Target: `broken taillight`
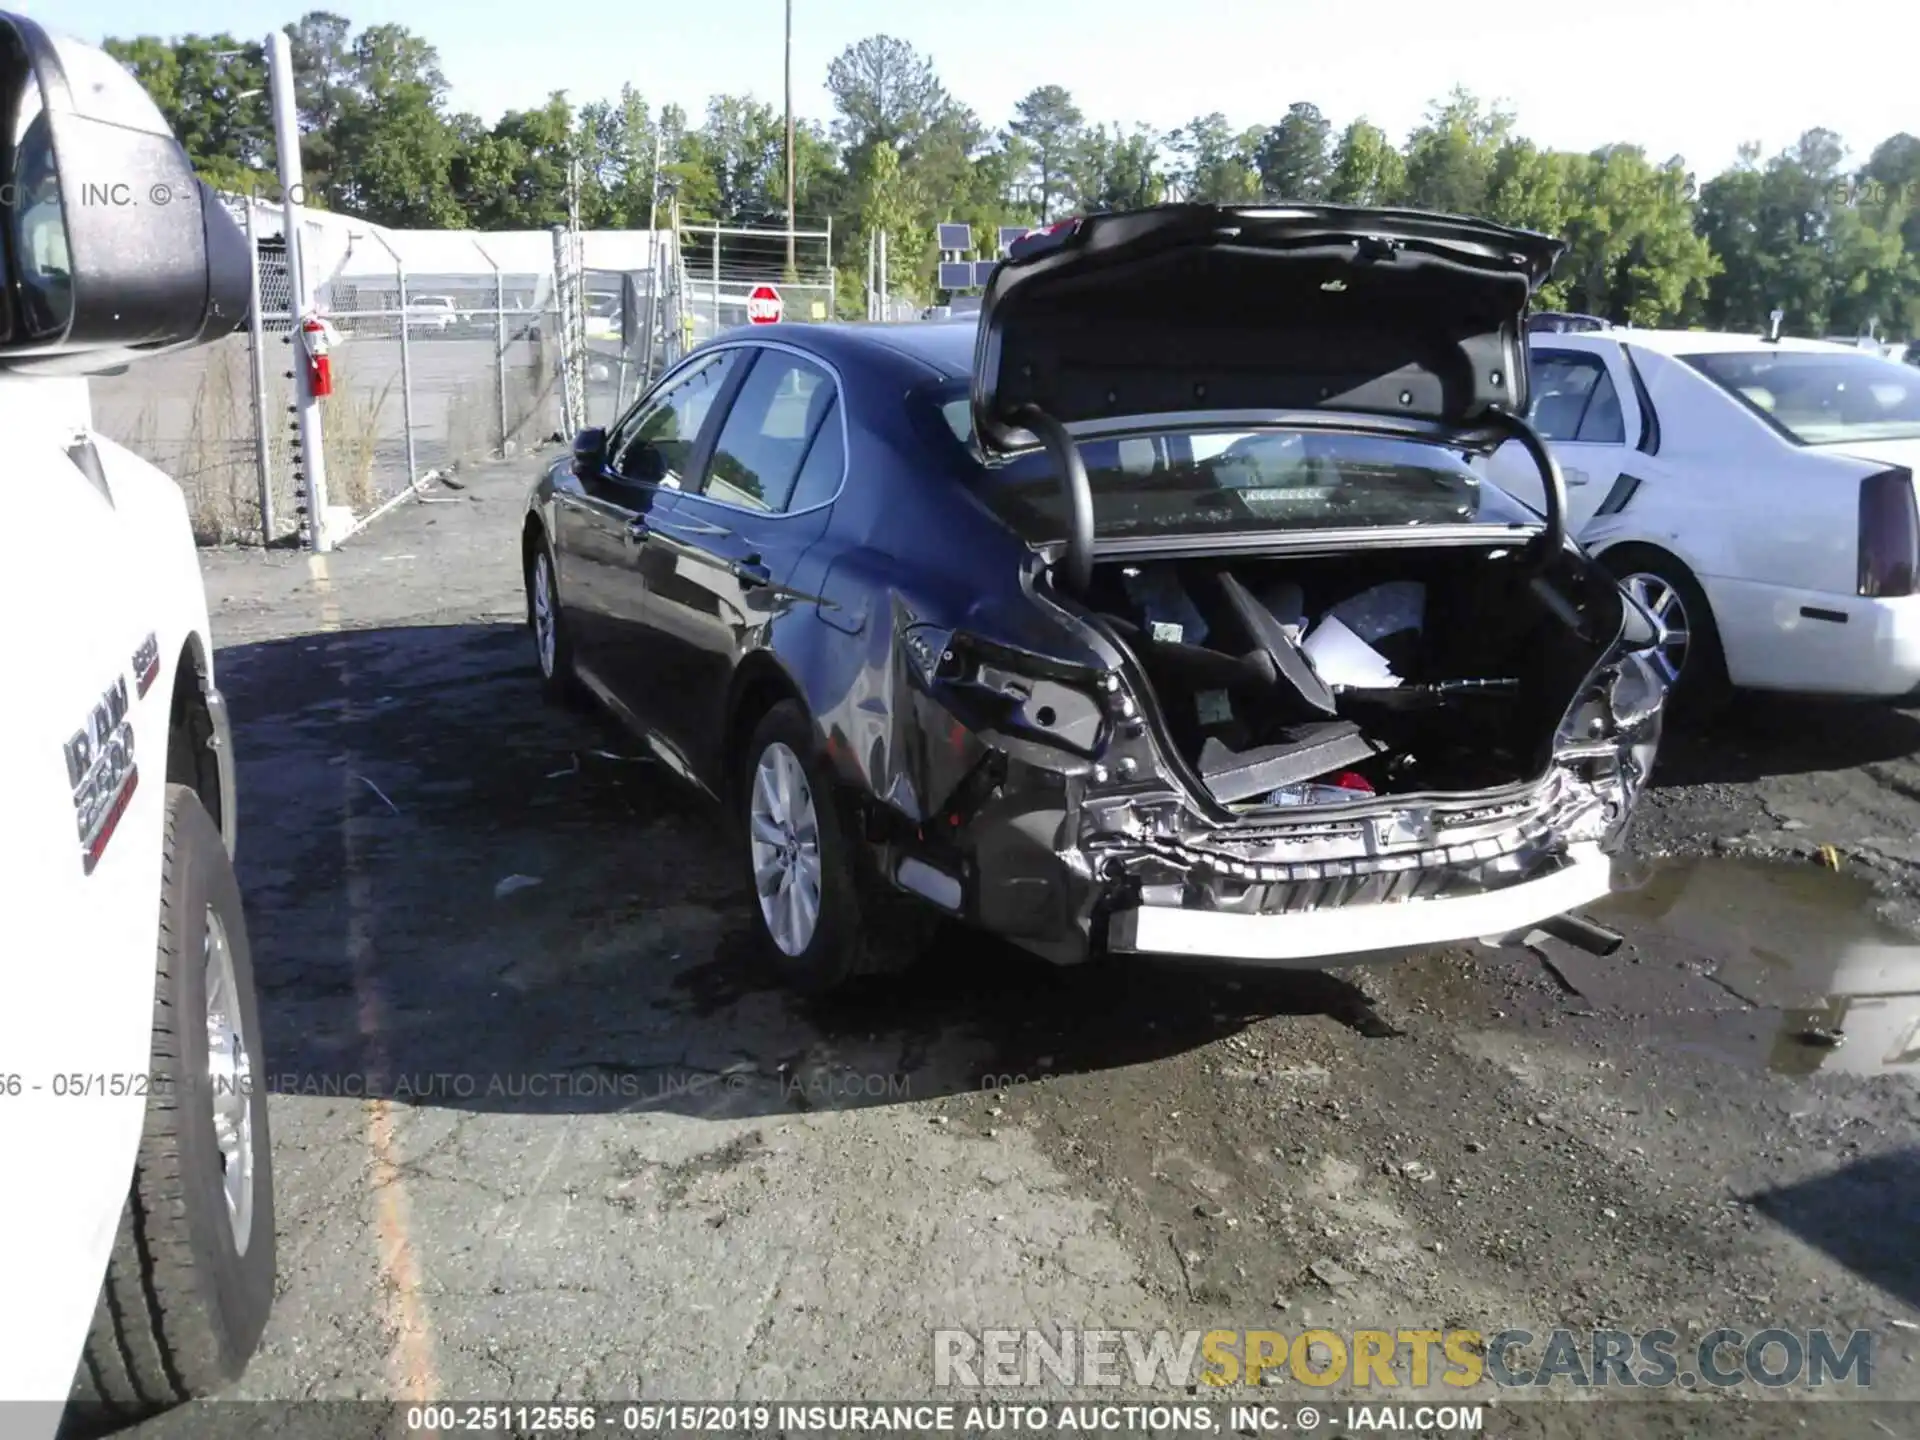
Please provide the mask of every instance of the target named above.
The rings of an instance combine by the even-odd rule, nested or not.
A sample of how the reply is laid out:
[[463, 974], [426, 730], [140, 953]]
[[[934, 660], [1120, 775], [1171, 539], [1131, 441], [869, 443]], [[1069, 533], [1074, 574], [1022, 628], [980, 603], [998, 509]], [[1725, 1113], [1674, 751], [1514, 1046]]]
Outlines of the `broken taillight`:
[[1920, 577], [1920, 510], [1916, 504], [1911, 470], [1895, 468], [1868, 477], [1861, 482], [1859, 501], [1858, 594], [1864, 597], [1889, 598], [1915, 595], [1917, 581]]
[[1079, 217], [1071, 217], [1047, 226], [1030, 230], [1009, 246], [1008, 259], [1019, 260], [1054, 249], [1072, 235], [1080, 223]]

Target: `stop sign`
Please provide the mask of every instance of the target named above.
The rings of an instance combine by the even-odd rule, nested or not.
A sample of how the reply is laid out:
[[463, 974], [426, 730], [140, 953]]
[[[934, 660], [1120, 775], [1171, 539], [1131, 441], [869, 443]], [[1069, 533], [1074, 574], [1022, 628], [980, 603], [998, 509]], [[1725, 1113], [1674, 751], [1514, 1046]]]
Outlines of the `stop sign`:
[[749, 294], [747, 301], [747, 316], [750, 323], [760, 325], [778, 323], [783, 317], [783, 302], [777, 289], [772, 284], [763, 284], [756, 285]]

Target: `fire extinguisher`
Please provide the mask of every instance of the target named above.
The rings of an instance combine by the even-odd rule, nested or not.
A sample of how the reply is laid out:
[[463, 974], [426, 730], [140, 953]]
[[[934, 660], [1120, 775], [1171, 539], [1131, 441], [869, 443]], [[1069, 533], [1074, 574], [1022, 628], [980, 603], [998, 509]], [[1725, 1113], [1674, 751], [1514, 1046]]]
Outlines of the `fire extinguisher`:
[[317, 315], [309, 314], [302, 323], [302, 340], [307, 359], [311, 394], [316, 398], [328, 397], [334, 388], [330, 356], [331, 341], [330, 328]]

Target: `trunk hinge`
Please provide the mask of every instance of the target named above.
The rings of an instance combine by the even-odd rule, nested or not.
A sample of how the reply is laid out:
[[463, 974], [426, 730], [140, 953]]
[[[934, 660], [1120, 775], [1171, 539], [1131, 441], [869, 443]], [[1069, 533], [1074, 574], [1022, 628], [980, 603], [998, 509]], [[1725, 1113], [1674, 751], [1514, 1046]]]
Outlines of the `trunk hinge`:
[[1071, 436], [1062, 424], [1033, 403], [1020, 405], [1012, 416], [1042, 443], [1060, 470], [1061, 485], [1068, 501], [1069, 523], [1066, 549], [1060, 568], [1065, 590], [1083, 599], [1090, 585], [1094, 539], [1093, 501], [1086, 466]]

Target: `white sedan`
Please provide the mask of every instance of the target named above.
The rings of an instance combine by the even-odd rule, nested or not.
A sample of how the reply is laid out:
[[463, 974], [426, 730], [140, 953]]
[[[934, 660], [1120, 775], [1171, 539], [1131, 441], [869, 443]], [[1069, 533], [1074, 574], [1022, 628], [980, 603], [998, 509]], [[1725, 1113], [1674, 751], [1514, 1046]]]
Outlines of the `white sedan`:
[[[1680, 676], [1678, 693], [1702, 699], [1732, 687], [1860, 697], [1900, 697], [1920, 687], [1920, 515], [1913, 482], [1920, 455], [1920, 371], [1856, 348], [1817, 341], [1726, 334], [1611, 329], [1532, 335], [1532, 420], [1564, 469], [1570, 529], [1667, 628], [1669, 660]], [[1544, 503], [1537, 473], [1512, 444], [1493, 456], [1488, 472], [1495, 481], [1535, 507]]]

